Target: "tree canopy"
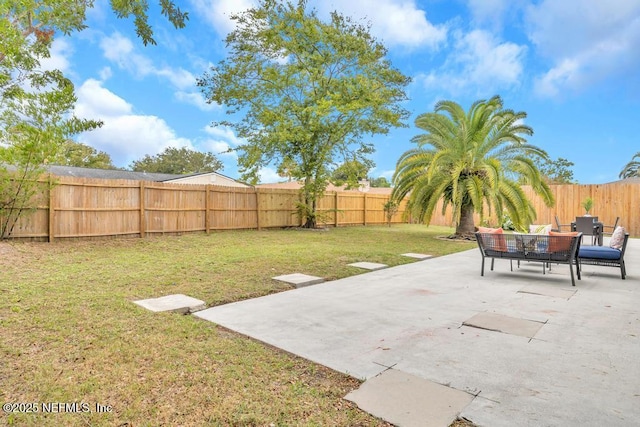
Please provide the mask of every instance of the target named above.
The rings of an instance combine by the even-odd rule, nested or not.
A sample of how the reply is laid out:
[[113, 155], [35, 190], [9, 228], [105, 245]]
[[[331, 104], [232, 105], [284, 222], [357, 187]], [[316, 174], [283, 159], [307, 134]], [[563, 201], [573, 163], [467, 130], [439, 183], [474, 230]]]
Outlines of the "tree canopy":
[[338, 187], [346, 184], [347, 189], [356, 188], [358, 187], [360, 181], [369, 179], [368, 178], [369, 171], [374, 163], [365, 159], [364, 161], [354, 160], [346, 161], [334, 169], [331, 175], [331, 182]]
[[388, 181], [387, 178], [383, 177], [379, 177], [377, 178], [370, 178], [369, 180], [370, 182], [370, 186], [374, 188], [390, 188], [392, 183]]
[[54, 159], [52, 163], [58, 165], [80, 167], [100, 169], [117, 169], [108, 153], [99, 151], [92, 147], [82, 143], [71, 140], [67, 140], [62, 146], [60, 151]]
[[157, 173], [180, 174], [211, 172], [222, 170], [224, 166], [220, 160], [211, 152], [205, 153], [189, 149], [185, 147], [180, 148], [168, 147], [161, 153], [154, 156], [146, 155], [142, 159], [132, 162], [130, 169], [134, 171]]
[[536, 157], [535, 162], [536, 166], [542, 175], [544, 180], [549, 184], [575, 184], [573, 172], [571, 168], [574, 166], [574, 163], [561, 157], [556, 160], [553, 160], [549, 158], [540, 157]]
[[443, 212], [451, 205], [457, 235], [471, 235], [474, 231], [474, 212], [485, 215], [485, 205], [490, 210], [495, 209], [500, 216], [505, 209], [516, 227], [521, 228], [535, 220], [535, 211], [520, 186], [519, 181], [528, 184], [541, 196], [547, 205], [552, 206], [554, 202], [549, 186], [545, 183], [531, 158], [537, 156], [546, 158], [547, 154], [540, 148], [526, 143], [525, 136], [532, 135], [533, 130], [522, 122], [527, 113], [504, 109], [501, 98], [496, 96], [488, 100], [478, 100], [466, 111], [458, 104], [452, 101], [441, 101], [436, 104], [434, 112], [420, 114], [415, 121], [416, 126], [426, 132], [411, 139], [419, 146], [404, 153], [398, 161], [394, 179], [393, 200], [400, 200], [408, 195], [411, 209], [414, 215], [428, 224], [439, 201], [443, 200]]
[[363, 139], [366, 135], [385, 134], [391, 127], [402, 126], [409, 113], [400, 104], [407, 99], [404, 90], [410, 79], [394, 68], [386, 57], [387, 49], [371, 36], [368, 27], [354, 23], [350, 18], [332, 12], [329, 22], [323, 22], [314, 10], [307, 10], [307, 1], [280, 3], [275, 0], [262, 0], [258, 7], [232, 16], [237, 26], [226, 38], [230, 56], [210, 69], [198, 82], [209, 102], [215, 102], [227, 106], [227, 112], [233, 119], [217, 122], [213, 125], [232, 127], [246, 143], [238, 147], [240, 171], [246, 181], [256, 182], [261, 168], [294, 161], [298, 168], [286, 167], [294, 173], [293, 178], [303, 180], [301, 213], [308, 228], [316, 225], [316, 202], [328, 184], [332, 165], [341, 160], [365, 160], [374, 147]]
[[[60, 0], [45, 2], [38, 0], [0, 1], [0, 90], [3, 98], [19, 96], [21, 83], [56, 83], [59, 79], [39, 69], [41, 60], [50, 56], [49, 50], [55, 34], [71, 35], [71, 33], [85, 29], [86, 10], [94, 6], [94, 0]], [[151, 27], [148, 23], [148, 0], [119, 0], [110, 2], [112, 10], [119, 19], [133, 17], [136, 32], [145, 45], [156, 44]], [[174, 5], [174, 1], [160, 0], [161, 13], [177, 28], [183, 28], [189, 16]]]

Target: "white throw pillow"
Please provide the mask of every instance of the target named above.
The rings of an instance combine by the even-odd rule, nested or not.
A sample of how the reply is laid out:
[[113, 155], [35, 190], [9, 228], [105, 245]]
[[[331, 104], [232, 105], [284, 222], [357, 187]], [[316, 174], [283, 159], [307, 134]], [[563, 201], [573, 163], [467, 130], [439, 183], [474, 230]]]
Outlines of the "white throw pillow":
[[550, 232], [552, 228], [552, 224], [535, 225], [533, 224], [529, 226], [529, 233], [532, 234], [549, 235]]
[[611, 237], [610, 242], [610, 247], [613, 248], [617, 249], [621, 249], [623, 245], [625, 236], [625, 230], [622, 226], [618, 226], [614, 231]]

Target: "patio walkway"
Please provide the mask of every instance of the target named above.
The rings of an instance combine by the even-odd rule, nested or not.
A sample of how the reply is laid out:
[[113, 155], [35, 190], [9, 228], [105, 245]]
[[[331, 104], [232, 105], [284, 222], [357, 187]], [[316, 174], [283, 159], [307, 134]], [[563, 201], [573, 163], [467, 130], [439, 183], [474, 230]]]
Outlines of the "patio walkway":
[[[571, 286], [568, 265], [556, 265], [544, 276], [540, 264], [525, 264], [511, 272], [508, 261], [497, 260], [495, 269], [480, 276], [480, 255], [477, 249], [362, 274], [339, 280], [200, 311], [194, 315], [360, 379], [371, 379], [390, 369], [470, 394], [469, 404], [460, 408], [460, 415], [481, 426], [636, 426], [640, 419], [640, 239], [630, 239], [626, 252], [627, 280], [620, 280], [619, 268], [584, 266], [582, 280]], [[404, 425], [426, 425], [425, 420], [394, 419], [393, 413], [383, 418]]]

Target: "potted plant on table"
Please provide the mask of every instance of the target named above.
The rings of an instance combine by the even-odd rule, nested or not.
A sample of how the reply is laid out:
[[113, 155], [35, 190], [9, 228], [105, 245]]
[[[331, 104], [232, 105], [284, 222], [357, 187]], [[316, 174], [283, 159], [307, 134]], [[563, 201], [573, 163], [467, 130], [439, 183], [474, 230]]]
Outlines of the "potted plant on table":
[[590, 213], [589, 213], [593, 206], [593, 200], [591, 197], [587, 197], [581, 204], [581, 205], [585, 210], [585, 215], [583, 216], [591, 216]]

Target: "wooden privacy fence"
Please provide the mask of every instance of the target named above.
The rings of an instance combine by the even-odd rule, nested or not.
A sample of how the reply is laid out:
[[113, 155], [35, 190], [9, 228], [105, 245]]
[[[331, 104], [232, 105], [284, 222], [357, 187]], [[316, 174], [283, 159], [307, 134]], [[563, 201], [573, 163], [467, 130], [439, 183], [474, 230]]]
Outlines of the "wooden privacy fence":
[[[537, 214], [536, 224], [551, 224], [556, 228], [555, 215], [560, 219], [561, 224], [568, 224], [575, 220], [576, 216], [581, 216], [586, 213], [580, 204], [588, 197], [593, 198], [593, 207], [589, 213], [594, 216], [598, 216], [599, 221], [606, 225], [614, 225], [617, 216], [621, 219], [619, 223], [634, 237], [640, 237], [640, 179], [628, 179], [612, 183], [604, 184], [574, 185], [552, 185], [551, 189], [555, 199], [555, 206], [550, 208], [545, 205], [541, 197], [535, 194], [529, 185], [522, 187], [526, 195], [533, 205]], [[444, 215], [441, 215], [441, 207], [438, 207], [430, 224], [452, 226], [452, 216], [449, 208]], [[490, 215], [485, 215], [485, 219], [491, 226], [499, 226], [496, 211]], [[475, 225], [480, 225], [480, 218], [476, 214], [475, 219]], [[568, 227], [562, 231], [569, 231]]]
[[[66, 177], [56, 177], [53, 185], [42, 181], [42, 193], [37, 198], [35, 211], [22, 217], [16, 225], [11, 238], [32, 238], [54, 240], [60, 238], [89, 238], [107, 236], [141, 236], [157, 234], [236, 229], [255, 229], [300, 226], [296, 208], [300, 196], [297, 190], [228, 187], [210, 185], [176, 184], [143, 181], [94, 179]], [[356, 192], [332, 192], [327, 194], [317, 203], [324, 223], [335, 226], [377, 224], [387, 223], [383, 205], [389, 200], [389, 195], [371, 194]], [[404, 203], [391, 221], [401, 223]]]
[[[296, 204], [299, 200], [299, 192], [295, 190], [225, 187], [206, 185], [159, 183], [144, 181], [92, 179], [67, 177], [55, 177], [55, 186], [44, 180], [42, 184], [42, 192], [33, 200], [37, 206], [33, 213], [23, 216], [16, 225], [11, 237], [55, 240], [59, 238], [88, 238], [108, 236], [145, 236], [165, 233], [208, 232], [212, 230], [273, 228], [299, 226], [300, 221], [296, 213]], [[597, 185], [562, 185], [552, 186], [557, 206], [549, 208], [526, 186], [524, 190], [534, 205], [538, 215], [537, 224], [555, 223], [554, 216], [558, 216], [563, 224], [585, 213], [580, 203], [588, 196], [595, 200], [591, 213], [607, 225], [613, 224], [618, 215], [622, 224], [634, 237], [640, 237], [640, 180], [626, 180], [616, 183]], [[354, 192], [329, 192], [318, 203], [324, 223], [333, 226], [380, 224], [387, 223], [383, 206], [389, 199], [389, 195]], [[450, 208], [442, 215], [439, 207], [431, 220], [432, 225], [452, 226]], [[403, 216], [407, 204], [403, 202], [393, 219], [393, 223], [405, 222]], [[498, 225], [495, 213], [486, 219], [491, 225]]]
[[538, 217], [536, 224], [543, 224], [551, 223], [555, 226], [555, 218], [556, 214], [564, 225], [575, 220], [575, 217], [584, 215], [585, 211], [581, 204], [587, 197], [591, 197], [593, 201], [593, 207], [589, 213], [594, 216], [598, 216], [599, 221], [606, 225], [614, 225], [617, 216], [621, 219], [618, 225], [622, 225], [633, 237], [640, 237], [640, 179], [628, 179], [612, 183], [584, 185], [556, 185], [551, 187], [556, 201], [555, 207], [547, 208], [540, 197], [533, 192], [530, 187], [524, 187], [525, 192], [534, 205]]

